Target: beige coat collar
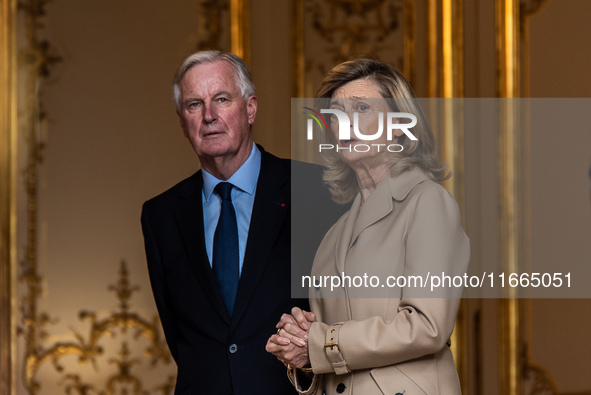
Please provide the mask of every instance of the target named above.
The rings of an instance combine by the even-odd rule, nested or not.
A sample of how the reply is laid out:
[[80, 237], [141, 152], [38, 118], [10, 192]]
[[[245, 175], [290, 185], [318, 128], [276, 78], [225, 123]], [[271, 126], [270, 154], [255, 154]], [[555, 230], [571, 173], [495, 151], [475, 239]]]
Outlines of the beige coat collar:
[[361, 194], [357, 195], [345, 220], [342, 226], [341, 234], [335, 246], [335, 255], [337, 268], [340, 272], [344, 271], [345, 261], [348, 249], [353, 245], [362, 231], [366, 229], [392, 212], [393, 208], [392, 198], [398, 201], [403, 201], [414, 187], [428, 179], [428, 176], [419, 169], [415, 168], [404, 172], [395, 178], [390, 178], [379, 184], [375, 190], [370, 195], [363, 205], [361, 205]]

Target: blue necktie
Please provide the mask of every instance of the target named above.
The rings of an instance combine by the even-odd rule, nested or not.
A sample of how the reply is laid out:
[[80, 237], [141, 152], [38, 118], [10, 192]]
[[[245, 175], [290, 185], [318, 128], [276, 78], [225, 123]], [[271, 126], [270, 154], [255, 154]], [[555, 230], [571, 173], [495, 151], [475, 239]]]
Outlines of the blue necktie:
[[217, 226], [214, 234], [213, 251], [213, 273], [220, 292], [227, 308], [228, 312], [232, 315], [236, 296], [239, 279], [239, 248], [237, 222], [235, 210], [231, 198], [231, 192], [233, 185], [227, 182], [222, 182], [217, 184], [214, 190], [221, 198], [221, 211]]

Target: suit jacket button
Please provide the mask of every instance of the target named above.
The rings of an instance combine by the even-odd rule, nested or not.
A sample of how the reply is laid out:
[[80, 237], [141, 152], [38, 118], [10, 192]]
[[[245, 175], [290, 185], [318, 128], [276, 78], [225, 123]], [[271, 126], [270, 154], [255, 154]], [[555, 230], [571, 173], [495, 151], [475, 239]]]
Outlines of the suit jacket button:
[[238, 346], [235, 344], [231, 344], [229, 347], [229, 352], [233, 354], [237, 352], [238, 350]]
[[336, 390], [339, 394], [344, 392], [346, 388], [345, 384], [343, 383], [339, 383], [337, 386]]

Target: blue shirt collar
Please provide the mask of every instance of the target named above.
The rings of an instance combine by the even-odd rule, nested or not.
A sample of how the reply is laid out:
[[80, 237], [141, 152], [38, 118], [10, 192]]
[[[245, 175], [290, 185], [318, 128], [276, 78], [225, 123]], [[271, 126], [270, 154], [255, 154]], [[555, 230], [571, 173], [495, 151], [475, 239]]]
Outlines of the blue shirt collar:
[[[227, 181], [244, 192], [250, 195], [254, 195], [255, 192], [261, 165], [261, 154], [255, 143], [247, 160], [242, 165]], [[216, 185], [223, 181], [218, 179], [210, 173], [203, 169], [202, 168], [203, 186], [203, 191], [206, 201], [209, 201]]]

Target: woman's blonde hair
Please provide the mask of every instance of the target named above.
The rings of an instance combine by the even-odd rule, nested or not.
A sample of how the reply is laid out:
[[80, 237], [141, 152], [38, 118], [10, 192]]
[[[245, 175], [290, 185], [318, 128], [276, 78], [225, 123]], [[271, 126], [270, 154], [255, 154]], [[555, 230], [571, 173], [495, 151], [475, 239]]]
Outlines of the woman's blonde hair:
[[[382, 159], [391, 165], [391, 176], [395, 177], [403, 172], [412, 168], [419, 168], [428, 176], [435, 181], [439, 182], [449, 178], [446, 167], [438, 161], [433, 134], [426, 118], [410, 85], [396, 69], [386, 62], [364, 58], [344, 62], [336, 66], [326, 74], [316, 94], [316, 108], [321, 107], [334, 93], [340, 87], [352, 81], [360, 79], [366, 79], [373, 82], [383, 98], [392, 98], [395, 106], [392, 111], [409, 113], [416, 116], [417, 124], [411, 130], [418, 140], [412, 140], [404, 134], [396, 142], [404, 147], [401, 152], [383, 152]], [[323, 151], [326, 168], [324, 172], [324, 180], [327, 184], [334, 201], [341, 204], [349, 203], [359, 191], [358, 183], [352, 168], [343, 162], [336, 150]], [[323, 143], [338, 143], [331, 133], [323, 133], [321, 139]]]

